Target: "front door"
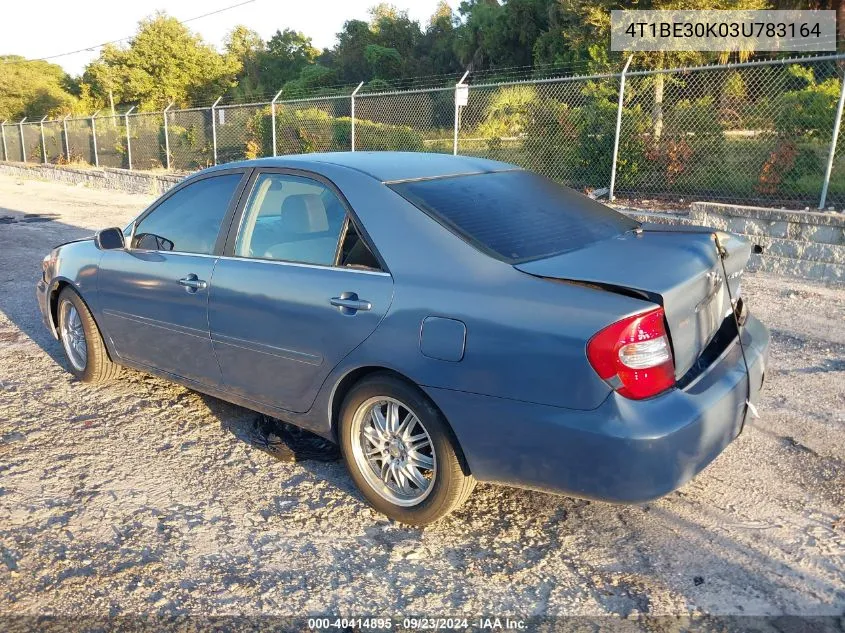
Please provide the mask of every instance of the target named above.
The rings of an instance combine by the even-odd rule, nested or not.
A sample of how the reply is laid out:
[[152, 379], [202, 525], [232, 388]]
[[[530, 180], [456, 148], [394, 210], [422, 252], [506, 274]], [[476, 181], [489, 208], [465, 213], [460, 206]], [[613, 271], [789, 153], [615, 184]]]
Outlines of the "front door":
[[209, 327], [226, 388], [253, 401], [297, 412], [308, 411], [328, 374], [349, 353], [373, 332], [391, 304], [393, 288], [392, 277], [381, 269], [371, 250], [361, 239], [345, 206], [326, 183], [298, 175], [274, 172], [257, 173], [235, 237], [231, 237], [225, 255], [216, 264], [209, 300]]
[[207, 307], [209, 290], [217, 256], [218, 240], [228, 229], [235, 198], [244, 174], [243, 170], [205, 177], [180, 187], [138, 219], [129, 249], [106, 251], [101, 259], [98, 276], [98, 302], [104, 329], [121, 358], [208, 385], [220, 385], [220, 373], [208, 332]]

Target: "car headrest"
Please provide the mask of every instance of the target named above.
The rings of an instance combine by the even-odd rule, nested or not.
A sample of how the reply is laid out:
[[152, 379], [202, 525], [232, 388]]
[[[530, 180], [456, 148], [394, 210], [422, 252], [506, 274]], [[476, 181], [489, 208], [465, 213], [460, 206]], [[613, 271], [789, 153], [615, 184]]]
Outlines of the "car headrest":
[[328, 231], [329, 225], [326, 210], [319, 195], [313, 194], [294, 194], [285, 198], [281, 208], [281, 213], [286, 229], [296, 233], [310, 233]]

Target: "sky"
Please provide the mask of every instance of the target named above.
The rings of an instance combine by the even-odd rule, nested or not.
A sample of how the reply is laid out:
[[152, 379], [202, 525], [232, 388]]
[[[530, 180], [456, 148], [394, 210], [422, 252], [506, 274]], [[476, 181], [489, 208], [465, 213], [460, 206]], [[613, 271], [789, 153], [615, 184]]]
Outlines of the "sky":
[[[37, 9], [25, 2], [4, 3], [2, 14], [4, 26], [0, 40], [0, 54], [16, 54], [30, 59], [47, 57], [89, 47], [132, 35], [136, 29], [138, 21], [161, 9], [182, 21], [238, 4], [245, 0], [125, 0], [121, 2], [84, 0], [43, 0], [38, 2]], [[186, 24], [191, 30], [199, 33], [208, 42], [220, 48], [227, 33], [237, 24], [243, 24], [256, 31], [266, 40], [278, 29], [290, 28], [302, 32], [311, 37], [316, 48], [331, 47], [344, 22], [351, 19], [369, 20], [367, 10], [380, 0], [254, 0], [246, 4]], [[392, 0], [391, 4], [408, 11], [410, 17], [425, 25], [438, 4], [438, 0]], [[48, 60], [60, 65], [71, 75], [81, 74], [87, 64], [98, 56], [99, 48]], [[447, 0], [456, 9], [460, 0]]]

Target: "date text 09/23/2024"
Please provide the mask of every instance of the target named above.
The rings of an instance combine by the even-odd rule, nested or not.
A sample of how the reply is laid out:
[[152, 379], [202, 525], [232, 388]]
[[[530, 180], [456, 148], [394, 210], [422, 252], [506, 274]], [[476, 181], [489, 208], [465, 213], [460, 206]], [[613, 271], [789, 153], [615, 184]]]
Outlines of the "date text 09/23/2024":
[[356, 628], [366, 630], [465, 630], [469, 628], [488, 630], [526, 630], [527, 623], [523, 620], [516, 617], [485, 617], [468, 618], [460, 617], [406, 617], [401, 620], [387, 617], [328, 618], [308, 618], [308, 630], [324, 630]]

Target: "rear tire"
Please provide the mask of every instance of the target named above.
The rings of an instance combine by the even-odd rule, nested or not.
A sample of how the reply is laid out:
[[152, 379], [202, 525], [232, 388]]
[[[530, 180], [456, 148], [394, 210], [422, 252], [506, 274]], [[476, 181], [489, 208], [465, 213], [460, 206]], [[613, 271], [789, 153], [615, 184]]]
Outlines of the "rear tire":
[[339, 438], [344, 460], [352, 478], [365, 498], [376, 510], [401, 523], [423, 526], [442, 518], [464, 503], [475, 487], [475, 480], [462, 466], [456, 443], [446, 421], [430, 400], [415, 387], [393, 376], [379, 373], [367, 377], [353, 387], [343, 401], [339, 426]]
[[99, 383], [111, 380], [118, 376], [121, 368], [110, 360], [99, 329], [84, 301], [69, 285], [60, 292], [57, 305], [58, 332], [70, 370], [80, 381], [88, 383]]

